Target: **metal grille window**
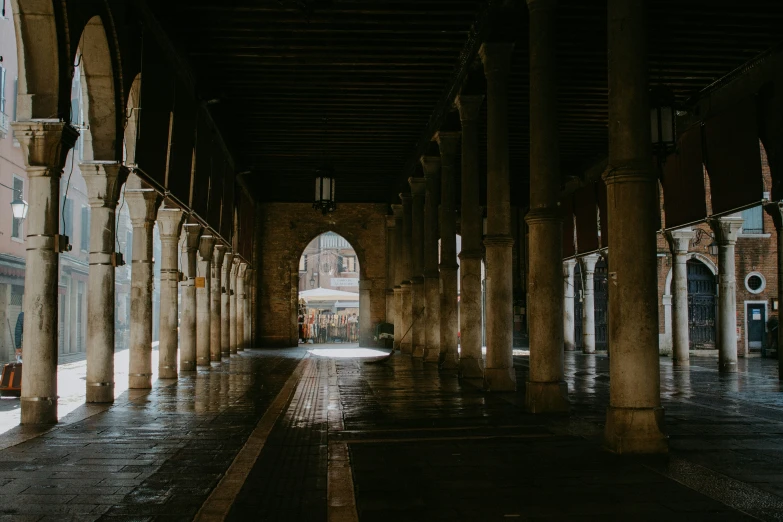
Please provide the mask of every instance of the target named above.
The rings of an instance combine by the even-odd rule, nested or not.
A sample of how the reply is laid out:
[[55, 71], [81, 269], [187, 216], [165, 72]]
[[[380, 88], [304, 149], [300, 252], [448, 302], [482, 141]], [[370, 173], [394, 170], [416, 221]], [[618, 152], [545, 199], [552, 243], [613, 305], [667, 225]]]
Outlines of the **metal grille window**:
[[83, 206], [81, 210], [81, 228], [80, 245], [82, 251], [89, 251], [89, 241], [90, 219], [90, 208], [87, 206]]
[[746, 276], [745, 281], [745, 285], [747, 290], [753, 294], [757, 294], [763, 292], [766, 286], [766, 282], [764, 276], [757, 272], [751, 272]]
[[744, 234], [764, 234], [763, 219], [763, 211], [761, 205], [742, 211], [743, 224], [742, 227]]
[[[14, 218], [12, 218], [12, 238], [21, 240], [23, 232], [22, 220]], [[14, 195], [18, 195], [23, 196], [24, 180], [17, 177], [13, 177], [13, 183]]]
[[63, 234], [71, 238], [73, 237], [73, 202], [71, 198], [66, 198], [64, 203], [63, 212], [62, 218]]

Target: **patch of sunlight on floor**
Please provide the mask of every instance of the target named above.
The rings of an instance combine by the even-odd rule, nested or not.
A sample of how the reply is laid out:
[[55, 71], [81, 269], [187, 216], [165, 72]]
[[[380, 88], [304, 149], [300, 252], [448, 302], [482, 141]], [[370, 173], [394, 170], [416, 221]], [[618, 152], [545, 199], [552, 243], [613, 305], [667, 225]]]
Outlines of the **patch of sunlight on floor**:
[[379, 349], [358, 347], [358, 344], [345, 345], [337, 344], [320, 345], [316, 348], [309, 349], [308, 352], [314, 356], [336, 358], [374, 358], [387, 356], [390, 352]]
[[[86, 393], [86, 360], [58, 365], [57, 373], [58, 385], [58, 419], [61, 419], [85, 403]], [[19, 425], [20, 419], [20, 399], [8, 397], [0, 400], [0, 435]], [[129, 350], [126, 349], [115, 353], [114, 361], [115, 367], [115, 399], [128, 390]], [[152, 355], [153, 383], [158, 380], [158, 357], [157, 342], [154, 342]]]

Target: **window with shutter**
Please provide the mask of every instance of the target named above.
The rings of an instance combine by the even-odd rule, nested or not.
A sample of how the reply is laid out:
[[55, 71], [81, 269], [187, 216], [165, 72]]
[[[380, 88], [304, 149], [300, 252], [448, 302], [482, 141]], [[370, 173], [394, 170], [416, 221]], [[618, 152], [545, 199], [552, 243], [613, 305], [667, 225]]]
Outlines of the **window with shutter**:
[[763, 211], [760, 205], [742, 211], [742, 216], [743, 220], [742, 231], [743, 234], [764, 234], [763, 219]]
[[[12, 238], [15, 239], [21, 240], [23, 231], [22, 220], [12, 218]], [[14, 196], [19, 195], [23, 197], [24, 191], [24, 179], [14, 176], [13, 181]]]
[[73, 237], [73, 200], [66, 197], [62, 213], [62, 217], [63, 235], [65, 235], [72, 239]]
[[81, 236], [80, 238], [81, 250], [87, 252], [89, 251], [89, 240], [90, 218], [90, 208], [87, 206], [83, 206], [81, 214]]

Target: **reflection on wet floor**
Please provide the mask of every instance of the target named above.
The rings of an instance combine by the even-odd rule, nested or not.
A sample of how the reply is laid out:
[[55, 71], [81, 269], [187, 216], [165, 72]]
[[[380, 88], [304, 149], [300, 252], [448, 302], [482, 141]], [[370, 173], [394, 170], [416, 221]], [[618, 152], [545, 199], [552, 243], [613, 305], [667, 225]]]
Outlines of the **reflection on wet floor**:
[[[456, 375], [437, 371], [437, 367], [396, 353], [385, 363], [368, 364], [389, 352], [346, 345], [308, 345], [289, 350], [250, 350], [213, 369], [181, 375], [178, 381], [157, 381], [152, 390], [121, 391], [114, 406], [79, 405], [76, 392], [66, 402], [74, 407], [64, 423], [45, 431], [16, 427], [0, 436], [0, 514], [14, 520], [63, 520], [73, 517], [86, 520], [191, 520], [232, 462], [302, 357], [309, 357], [308, 370], [295, 388], [246, 482], [234, 519], [249, 513], [262, 520], [290, 520], [298, 512], [310, 520], [327, 520], [330, 459], [334, 447], [346, 448], [359, 516], [362, 521], [436, 520], [473, 521], [513, 518], [524, 520], [746, 520], [776, 520], [783, 515], [783, 402], [776, 361], [757, 358], [741, 360], [737, 375], [719, 376], [716, 358], [693, 357], [689, 368], [673, 368], [670, 358], [661, 358], [661, 392], [671, 444], [671, 455], [644, 459], [613, 456], [600, 448], [609, 389], [608, 357], [567, 352], [565, 366], [572, 407], [570, 416], [533, 416], [523, 411], [527, 355], [515, 356], [519, 392], [492, 395], [460, 382]], [[62, 382], [83, 394], [83, 362], [60, 368]], [[127, 385], [120, 373], [127, 370], [118, 362], [118, 386]]]

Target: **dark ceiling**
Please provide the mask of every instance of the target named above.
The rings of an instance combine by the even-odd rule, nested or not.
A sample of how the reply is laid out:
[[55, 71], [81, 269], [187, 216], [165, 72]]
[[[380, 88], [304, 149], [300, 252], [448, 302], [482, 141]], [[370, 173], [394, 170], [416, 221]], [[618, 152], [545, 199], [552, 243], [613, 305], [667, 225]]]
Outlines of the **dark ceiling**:
[[[413, 170], [440, 105], [463, 70], [469, 69], [476, 50], [475, 35], [486, 36], [487, 1], [463, 0], [378, 1], [358, 0], [241, 0], [220, 3], [212, 0], [169, 0], [152, 6], [177, 47], [186, 55], [197, 78], [199, 95], [215, 102], [209, 106], [236, 160], [238, 171], [250, 170], [247, 181], [261, 201], [311, 201], [314, 170], [325, 161], [332, 163], [338, 175], [338, 201], [392, 201]], [[650, 83], [671, 86], [681, 103], [752, 58], [783, 42], [783, 3], [779, 0], [749, 0], [745, 2], [716, 2], [712, 0], [651, 0], [650, 5]], [[559, 4], [559, 97], [562, 175], [578, 175], [607, 154], [607, 109], [606, 0], [561, 0]], [[517, 9], [506, 15], [516, 38], [510, 95], [512, 198], [523, 205], [527, 197], [528, 107], [527, 9], [524, 0], [517, 0]]]

